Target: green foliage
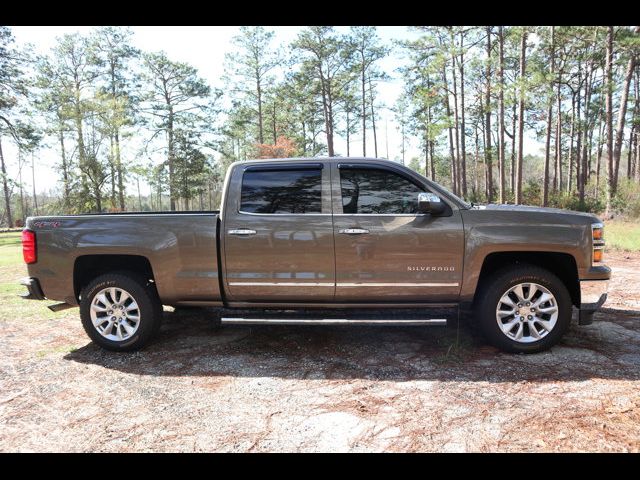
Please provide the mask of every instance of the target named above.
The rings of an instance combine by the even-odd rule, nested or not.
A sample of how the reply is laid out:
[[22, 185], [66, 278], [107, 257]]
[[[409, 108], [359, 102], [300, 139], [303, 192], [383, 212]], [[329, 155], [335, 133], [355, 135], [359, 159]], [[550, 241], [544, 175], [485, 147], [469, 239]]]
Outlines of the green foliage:
[[[382, 106], [376, 98], [376, 84], [390, 79], [382, 61], [393, 48], [406, 59], [399, 71], [403, 91], [391, 109], [402, 141], [391, 155], [423, 174], [432, 161], [437, 182], [453, 190], [452, 169], [462, 163], [462, 144], [465, 148], [469, 200], [486, 203], [486, 177], [489, 164], [493, 167], [494, 202], [497, 198], [499, 93], [504, 95], [506, 202], [515, 202], [510, 188], [511, 156], [517, 153], [517, 134], [512, 148], [512, 130], [519, 120], [516, 106], [521, 91], [525, 95], [524, 130], [544, 145], [549, 125], [551, 170], [554, 175], [556, 122], [559, 105], [563, 191], [550, 191], [549, 206], [597, 212], [605, 210], [607, 146], [601, 153], [600, 181], [596, 189], [594, 162], [608, 135], [602, 125], [606, 110], [605, 64], [608, 27], [590, 26], [445, 26], [413, 27], [414, 39], [389, 45], [382, 41], [375, 26], [359, 26], [340, 30], [330, 26], [305, 27], [290, 45], [275, 45], [275, 33], [263, 27], [241, 27], [225, 57], [224, 93], [212, 89], [193, 66], [173, 60], [164, 53], [141, 52], [132, 46], [132, 31], [121, 27], [101, 27], [87, 34], [62, 35], [48, 54], [37, 58], [26, 49], [16, 49], [9, 27], [0, 27], [0, 141], [20, 146], [21, 156], [37, 150], [45, 143], [58, 154], [59, 188], [38, 196], [39, 213], [80, 212], [129, 208], [191, 208], [205, 197], [219, 198], [218, 186], [229, 163], [253, 158], [276, 144], [278, 137], [291, 141], [293, 156], [360, 154]], [[612, 106], [614, 123], [619, 109], [627, 62], [640, 53], [638, 27], [613, 27]], [[523, 203], [541, 206], [544, 181], [544, 151], [523, 157]], [[3, 197], [0, 223], [5, 223], [8, 210], [28, 214], [35, 212], [33, 198], [19, 199], [28, 184], [0, 173]], [[625, 160], [617, 192], [610, 201], [610, 214], [640, 217], [637, 181], [625, 181]], [[633, 72], [624, 135], [626, 150], [631, 125], [640, 125], [637, 73]], [[575, 161], [584, 151], [577, 152], [578, 138], [588, 149], [590, 168], [582, 202], [577, 192]], [[520, 43], [524, 31], [528, 32], [526, 76], [519, 75]], [[336, 137], [349, 137], [349, 152], [338, 151], [333, 143]], [[566, 189], [571, 156], [574, 160], [569, 193]], [[500, 81], [500, 46], [504, 51], [504, 75]], [[137, 192], [140, 181], [150, 193], [146, 198]], [[407, 152], [417, 146], [422, 152], [412, 159]], [[4, 166], [23, 165], [10, 157]]]
[[625, 178], [621, 178], [619, 182], [618, 189], [615, 196], [612, 200], [612, 208], [614, 214], [622, 215], [628, 218], [636, 219], [640, 219], [640, 186], [636, 181]]

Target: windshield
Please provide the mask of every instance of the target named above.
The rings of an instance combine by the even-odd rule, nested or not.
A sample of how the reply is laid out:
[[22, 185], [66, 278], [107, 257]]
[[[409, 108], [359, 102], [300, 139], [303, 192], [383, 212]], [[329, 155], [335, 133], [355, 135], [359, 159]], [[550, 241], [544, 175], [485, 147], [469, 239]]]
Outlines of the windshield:
[[473, 208], [471, 203], [460, 197], [451, 192], [451, 191], [440, 184], [427, 179], [421, 173], [420, 175], [427, 180], [428, 184], [435, 186], [435, 190], [439, 190], [447, 195], [447, 196], [456, 200], [467, 209]]
[[445, 191], [446, 191], [449, 196], [452, 197], [457, 200], [467, 208], [472, 208], [473, 204], [470, 202], [452, 193], [451, 191], [440, 185], [440, 188]]

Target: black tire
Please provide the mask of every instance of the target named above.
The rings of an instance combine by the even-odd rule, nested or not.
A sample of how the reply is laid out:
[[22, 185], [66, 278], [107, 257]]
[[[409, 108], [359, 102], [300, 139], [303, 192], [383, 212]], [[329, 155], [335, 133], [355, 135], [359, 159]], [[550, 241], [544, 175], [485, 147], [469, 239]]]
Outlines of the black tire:
[[[110, 351], [135, 351], [145, 346], [159, 330], [161, 323], [163, 309], [158, 297], [155, 285], [136, 273], [123, 271], [104, 274], [94, 279], [81, 291], [80, 313], [82, 324], [87, 334], [93, 342]], [[120, 288], [130, 293], [138, 304], [140, 318], [138, 328], [130, 337], [120, 341], [111, 340], [101, 335], [93, 325], [90, 312], [91, 304], [95, 296], [102, 290], [111, 287]]]
[[[476, 321], [485, 337], [491, 344], [504, 351], [512, 353], [534, 353], [544, 351], [557, 343], [567, 330], [571, 322], [572, 310], [572, 302], [568, 289], [556, 275], [545, 269], [527, 264], [519, 264], [498, 271], [486, 279], [476, 295]], [[527, 282], [536, 283], [546, 288], [555, 297], [558, 310], [558, 317], [555, 325], [547, 334], [538, 340], [528, 343], [521, 343], [508, 337], [499, 327], [496, 316], [496, 311], [498, 303], [507, 290], [516, 285]]]

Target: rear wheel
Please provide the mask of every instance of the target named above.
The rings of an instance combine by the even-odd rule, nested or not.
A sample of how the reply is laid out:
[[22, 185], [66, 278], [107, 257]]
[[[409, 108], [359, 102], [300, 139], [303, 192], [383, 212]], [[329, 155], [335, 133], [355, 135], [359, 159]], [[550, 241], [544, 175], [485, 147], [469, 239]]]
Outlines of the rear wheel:
[[572, 309], [571, 297], [566, 287], [558, 277], [547, 270], [531, 265], [517, 265], [500, 271], [488, 278], [478, 293], [477, 311], [479, 326], [490, 343], [503, 350], [516, 353], [533, 353], [545, 350], [557, 343], [570, 325]]
[[141, 276], [127, 272], [103, 274], [89, 283], [83, 290], [81, 295], [80, 312], [83, 327], [92, 340], [103, 348], [114, 351], [131, 351], [139, 349], [149, 342], [159, 328], [162, 315], [162, 308], [154, 286]]

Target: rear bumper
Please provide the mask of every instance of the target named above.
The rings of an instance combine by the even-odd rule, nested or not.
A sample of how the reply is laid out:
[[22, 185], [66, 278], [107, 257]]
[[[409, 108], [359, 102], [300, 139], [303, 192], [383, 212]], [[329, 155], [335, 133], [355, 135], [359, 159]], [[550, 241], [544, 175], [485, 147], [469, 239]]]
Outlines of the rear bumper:
[[20, 280], [20, 284], [27, 287], [28, 293], [20, 295], [23, 299], [38, 300], [43, 300], [46, 298], [43, 293], [42, 289], [39, 282], [37, 278], [29, 277], [25, 277]]
[[593, 322], [593, 313], [603, 305], [607, 298], [609, 280], [580, 280], [580, 293], [581, 301], [580, 306], [579, 325], [587, 325]]

